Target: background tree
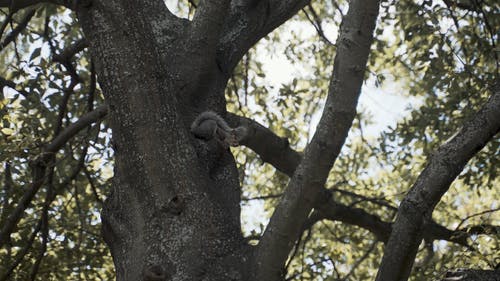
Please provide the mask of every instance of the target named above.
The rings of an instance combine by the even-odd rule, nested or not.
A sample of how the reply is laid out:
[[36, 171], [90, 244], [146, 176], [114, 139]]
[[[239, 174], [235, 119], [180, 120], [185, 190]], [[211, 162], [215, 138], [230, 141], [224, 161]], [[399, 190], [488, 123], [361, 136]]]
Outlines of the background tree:
[[[0, 105], [2, 189], [0, 195], [0, 280], [110, 280], [177, 280], [428, 280], [445, 278], [448, 269], [462, 267], [479, 269], [466, 274], [482, 274], [494, 281], [499, 272], [481, 271], [497, 267], [499, 257], [498, 173], [500, 149], [500, 99], [498, 34], [500, 28], [499, 5], [494, 1], [349, 1], [166, 1], [74, 1], [0, 0], [2, 15], [0, 55], [0, 84], [3, 88]], [[246, 126], [249, 131], [240, 148], [228, 150], [217, 141], [195, 139], [188, 129], [197, 114], [208, 109], [218, 112], [233, 126]], [[363, 85], [367, 96], [377, 100], [376, 92], [394, 92], [412, 102], [405, 117], [376, 136], [369, 132], [374, 115], [357, 102]], [[273, 53], [283, 53], [297, 71], [281, 85], [274, 85], [265, 60]], [[258, 206], [264, 209], [263, 217], [251, 217]]]

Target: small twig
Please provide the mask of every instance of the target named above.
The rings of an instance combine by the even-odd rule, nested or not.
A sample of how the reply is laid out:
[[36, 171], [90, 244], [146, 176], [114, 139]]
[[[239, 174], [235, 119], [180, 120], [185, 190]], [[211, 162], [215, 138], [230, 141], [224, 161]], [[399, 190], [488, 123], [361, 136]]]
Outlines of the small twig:
[[42, 220], [40, 219], [34, 229], [26, 243], [26, 245], [17, 255], [15, 260], [10, 266], [3, 276], [0, 279], [0, 281], [12, 280], [10, 278], [10, 277], [19, 264], [23, 261], [24, 258], [28, 253], [33, 244], [35, 239], [41, 228], [42, 224]]
[[349, 277], [353, 274], [355, 270], [369, 255], [374, 250], [377, 243], [377, 241], [374, 241], [371, 245], [370, 247], [364, 254], [361, 258], [354, 263], [347, 275], [343, 277], [343, 280], [348, 280]]
[[494, 208], [496, 209], [487, 210], [474, 214], [468, 216], [461, 220], [461, 221], [457, 226], [455, 229], [456, 230], [460, 229], [460, 228], [463, 224], [466, 221], [471, 218], [478, 216], [484, 215], [484, 214], [496, 212], [500, 210], [500, 208]]
[[[5, 46], [12, 42], [16, 44], [15, 40], [20, 33], [26, 28], [29, 22], [35, 14], [36, 10], [37, 9], [31, 9], [17, 25], [16, 27], [13, 27], [12, 20], [12, 18], [6, 20], [10, 20], [8, 21], [11, 25], [12, 30], [5, 38], [0, 44], [0, 51], [2, 51]], [[5, 28], [2, 24], [2, 28], [5, 29]], [[2, 32], [3, 34], [3, 30], [1, 30]]]
[[264, 200], [278, 198], [282, 196], [282, 193], [278, 194], [275, 194], [265, 195], [249, 198], [242, 198], [241, 201], [245, 201], [260, 200]]
[[[336, 188], [328, 189], [328, 191], [334, 192], [338, 192], [353, 197], [362, 199], [362, 201], [367, 201], [387, 208], [392, 211], [397, 211], [397, 207], [390, 205], [388, 202], [380, 201], [385, 199], [383, 198], [372, 198], [357, 194], [353, 192], [348, 191]], [[354, 202], [356, 203], [352, 203], [349, 207], [351, 207], [360, 202]]]
[[321, 21], [319, 17], [316, 13], [310, 3], [308, 6], [307, 6], [312, 15], [312, 18], [309, 14], [305, 9], [306, 8], [302, 9], [302, 10], [306, 16], [306, 17], [316, 30], [319, 36], [329, 45], [334, 45], [326, 36], [322, 28]]

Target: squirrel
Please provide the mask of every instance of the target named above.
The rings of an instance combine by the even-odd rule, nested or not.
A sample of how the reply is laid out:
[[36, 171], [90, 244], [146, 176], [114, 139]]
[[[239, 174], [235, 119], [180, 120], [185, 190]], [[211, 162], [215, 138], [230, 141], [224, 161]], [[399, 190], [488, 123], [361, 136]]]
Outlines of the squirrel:
[[246, 127], [240, 126], [235, 128], [231, 128], [223, 118], [216, 113], [212, 111], [205, 111], [198, 115], [191, 125], [190, 131], [194, 134], [195, 137], [207, 140], [210, 140], [214, 138], [226, 148], [230, 146], [238, 146], [240, 141], [247, 136], [248, 131]]

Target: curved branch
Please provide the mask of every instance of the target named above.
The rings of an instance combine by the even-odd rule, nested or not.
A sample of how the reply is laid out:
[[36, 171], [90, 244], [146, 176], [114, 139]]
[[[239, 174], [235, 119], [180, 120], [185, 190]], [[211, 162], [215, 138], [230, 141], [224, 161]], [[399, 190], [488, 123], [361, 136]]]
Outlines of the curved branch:
[[220, 37], [217, 49], [217, 58], [218, 64], [222, 71], [229, 75], [246, 52], [256, 43], [262, 38], [286, 21], [298, 12], [310, 2], [310, 0], [251, 0], [247, 1], [232, 1], [230, 12], [224, 25], [222, 36]]
[[96, 108], [94, 111], [84, 114], [80, 119], [64, 129], [58, 136], [54, 138], [52, 142], [46, 146], [45, 151], [48, 154], [57, 152], [67, 141], [73, 137], [80, 131], [90, 125], [100, 120], [106, 116], [108, 112], [107, 106], [103, 105]]
[[[308, 20], [315, 29], [318, 35], [326, 44], [330, 45], [334, 45], [326, 36], [322, 27], [322, 23], [320, 18], [310, 3], [307, 6], [309, 12], [304, 8], [302, 10]], [[310, 11], [311, 15], [308, 15]]]
[[363, 209], [350, 207], [334, 201], [331, 199], [327, 202], [318, 204], [315, 208], [318, 209], [312, 213], [318, 213], [322, 215], [322, 219], [326, 219], [334, 221], [340, 221], [349, 224], [358, 226], [367, 230], [374, 234], [377, 239], [385, 243], [388, 239], [391, 232], [391, 223], [382, 221], [378, 216], [370, 214]]
[[78, 53], [82, 51], [89, 46], [85, 38], [81, 38], [65, 49], [60, 53], [58, 54], [53, 54], [53, 61], [58, 62], [63, 64], [70, 61], [73, 56]]
[[491, 97], [478, 113], [472, 119], [465, 123], [463, 127], [456, 135], [439, 147], [428, 161], [427, 165], [414, 184], [409, 192], [400, 205], [397, 217], [393, 227], [393, 231], [385, 249], [383, 259], [377, 275], [377, 281], [406, 280], [410, 273], [418, 247], [423, 237], [425, 222], [431, 220], [432, 213], [436, 205], [444, 194], [448, 190], [450, 185], [463, 169], [467, 162], [493, 138], [500, 130], [500, 81], [497, 81]]
[[[393, 223], [383, 221], [380, 217], [371, 214], [360, 208], [356, 208], [339, 203], [335, 201], [327, 194], [323, 197], [330, 197], [327, 201], [318, 200], [315, 206], [315, 210], [310, 217], [316, 220], [313, 222], [308, 222], [307, 225], [315, 222], [319, 220], [327, 219], [333, 221], [338, 221], [363, 228], [373, 233], [378, 240], [384, 243], [388, 242], [393, 227]], [[440, 240], [448, 241], [465, 247], [470, 248], [467, 238], [475, 234], [486, 234], [495, 235], [500, 231], [498, 226], [485, 225], [471, 226], [463, 230], [451, 230], [433, 221], [424, 225], [424, 237], [427, 241]]]
[[2, 51], [5, 46], [6, 46], [15, 40], [18, 35], [26, 28], [29, 22], [35, 14], [36, 10], [37, 9], [33, 9], [29, 11], [28, 11], [21, 21], [17, 24], [17, 25], [5, 38], [0, 44], [0, 51]]

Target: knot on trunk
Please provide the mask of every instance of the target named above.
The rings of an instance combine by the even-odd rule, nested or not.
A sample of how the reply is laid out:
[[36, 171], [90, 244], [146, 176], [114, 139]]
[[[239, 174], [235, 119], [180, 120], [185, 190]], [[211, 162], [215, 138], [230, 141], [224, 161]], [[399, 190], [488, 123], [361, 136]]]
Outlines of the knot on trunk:
[[163, 281], [167, 280], [168, 275], [164, 268], [162, 266], [158, 265], [153, 265], [145, 267], [143, 275], [144, 275], [144, 281]]

